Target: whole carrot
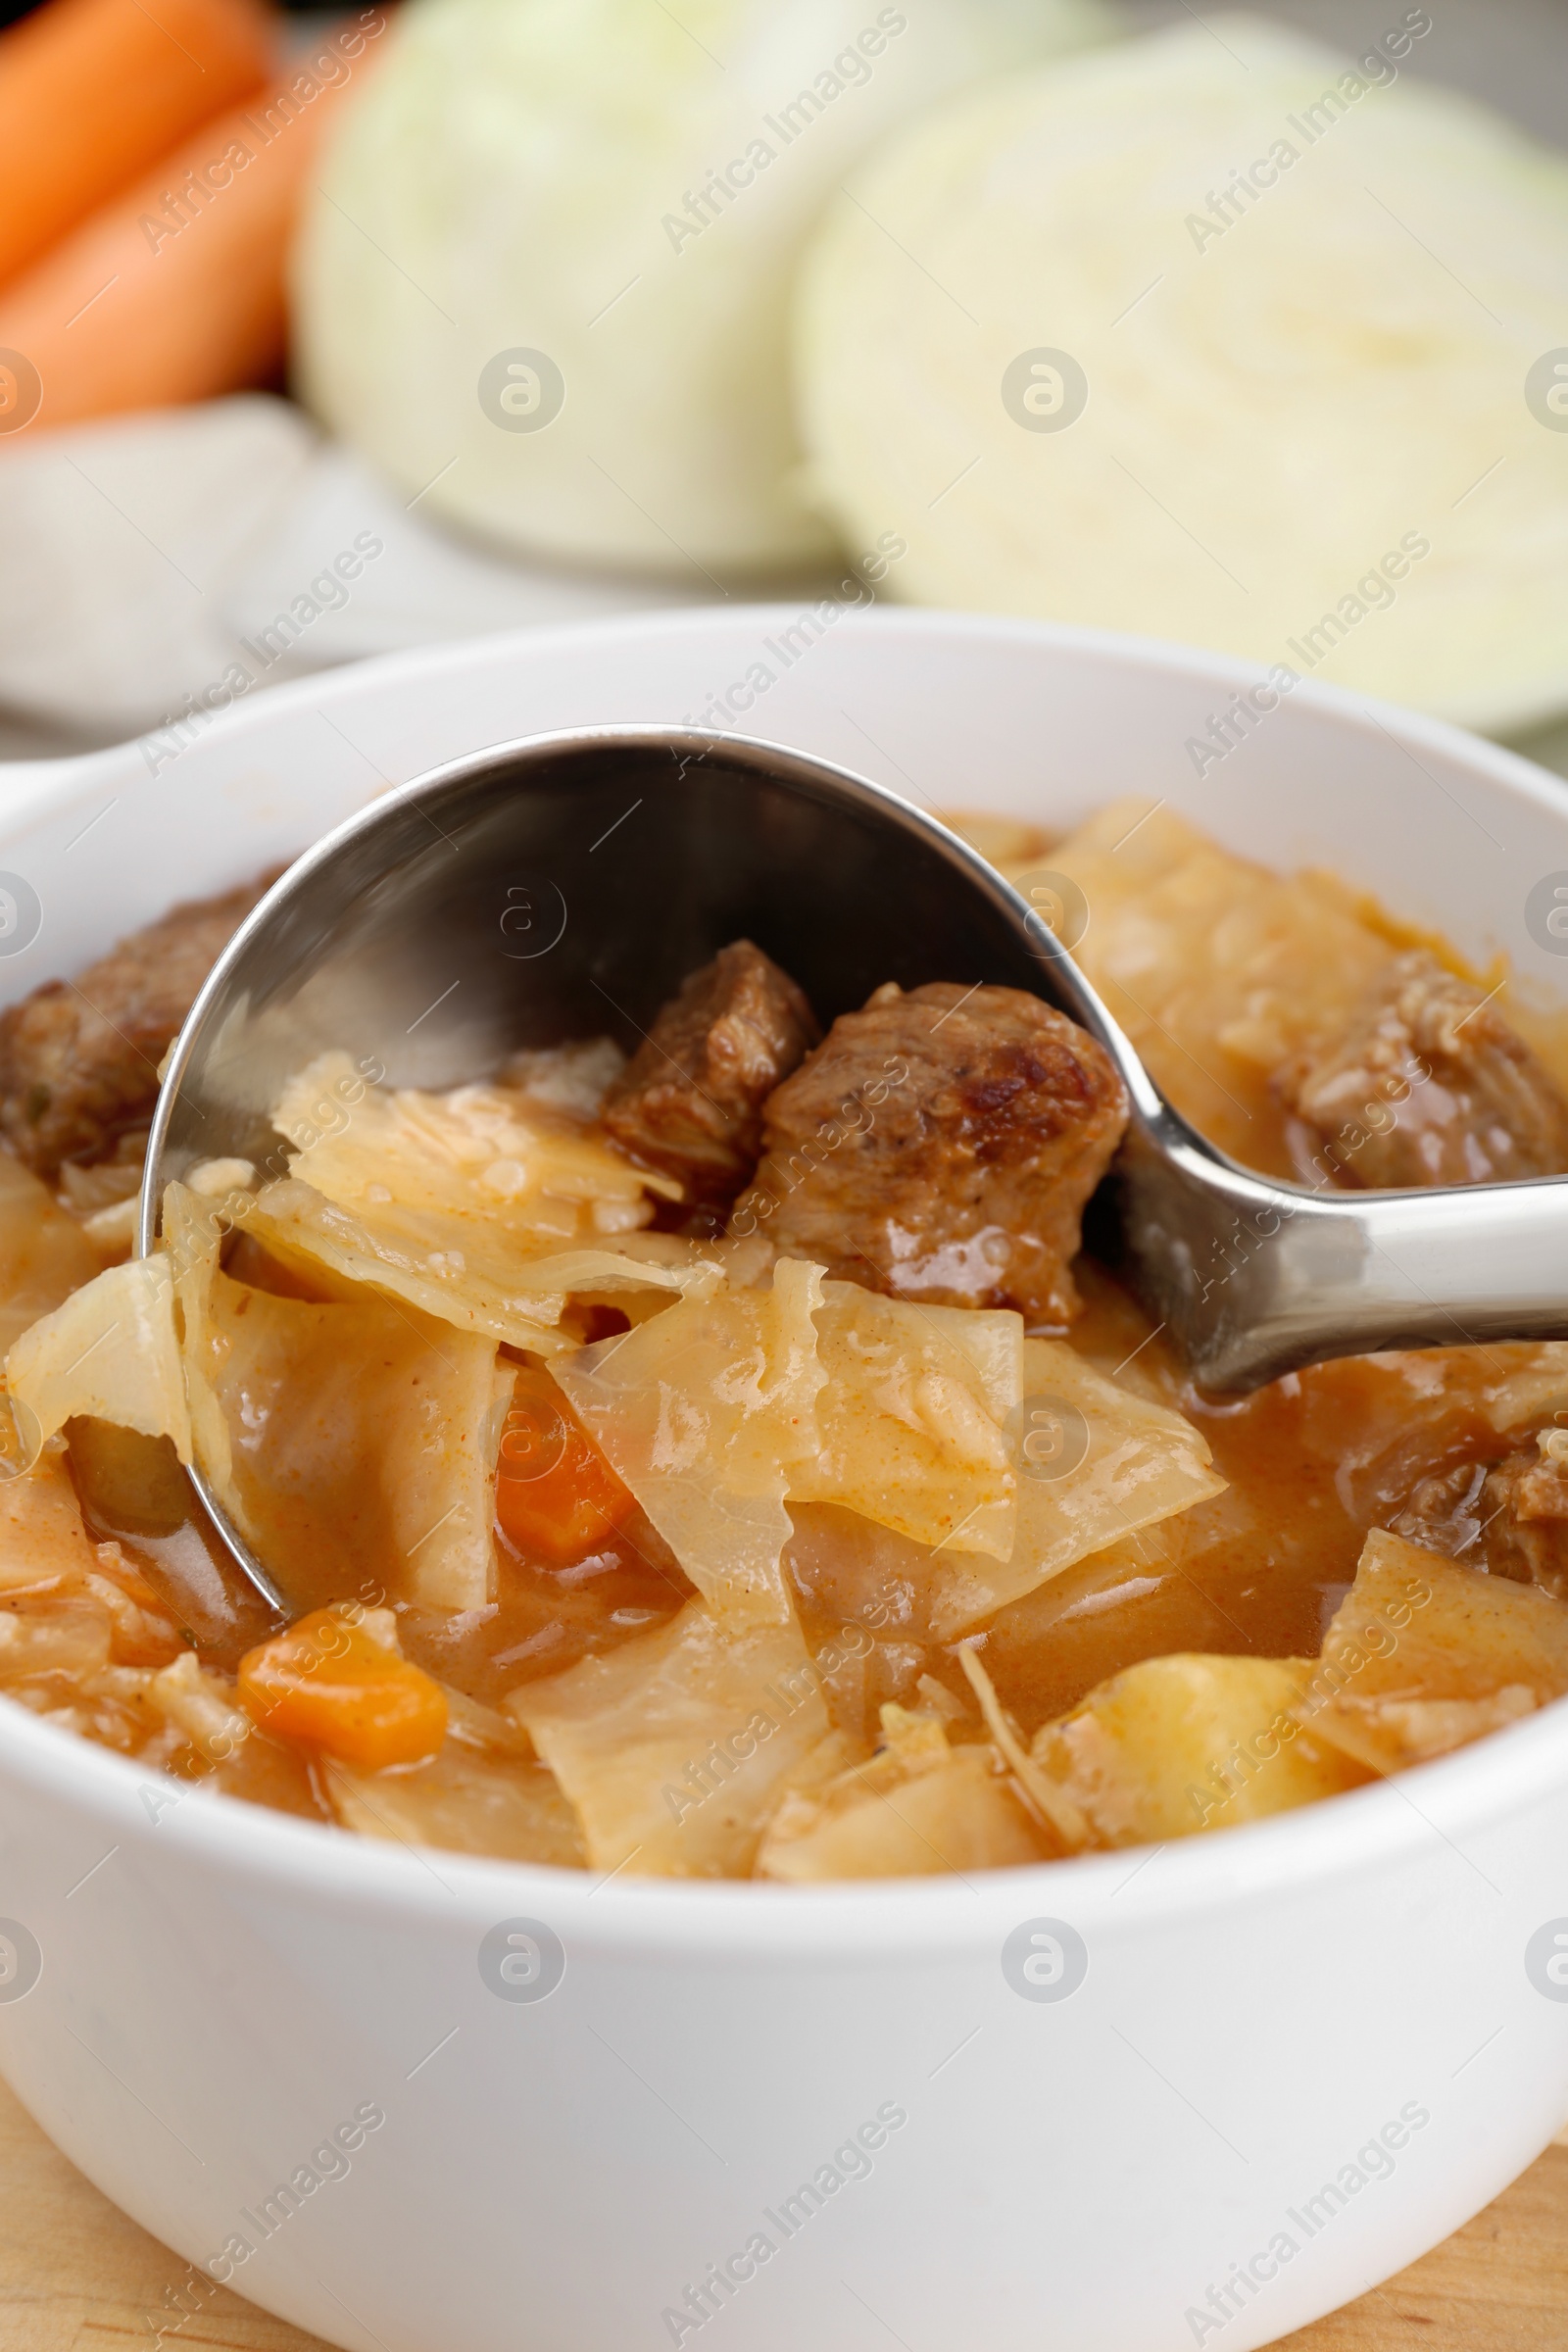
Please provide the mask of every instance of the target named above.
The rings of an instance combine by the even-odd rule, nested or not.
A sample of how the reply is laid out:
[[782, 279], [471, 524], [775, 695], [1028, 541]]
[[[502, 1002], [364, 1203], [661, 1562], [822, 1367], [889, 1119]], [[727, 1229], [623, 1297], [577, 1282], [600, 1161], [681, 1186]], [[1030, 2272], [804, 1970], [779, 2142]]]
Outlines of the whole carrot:
[[275, 70], [274, 20], [259, 0], [46, 0], [46, 4], [0, 35], [0, 285], [44, 253], [52, 244], [199, 125], [265, 82]]
[[319, 134], [387, 23], [379, 9], [370, 6], [301, 58], [283, 79], [203, 129], [0, 293], [0, 433], [48, 427], [84, 417], [206, 399], [265, 378], [282, 358], [285, 323], [285, 263], [301, 192]]

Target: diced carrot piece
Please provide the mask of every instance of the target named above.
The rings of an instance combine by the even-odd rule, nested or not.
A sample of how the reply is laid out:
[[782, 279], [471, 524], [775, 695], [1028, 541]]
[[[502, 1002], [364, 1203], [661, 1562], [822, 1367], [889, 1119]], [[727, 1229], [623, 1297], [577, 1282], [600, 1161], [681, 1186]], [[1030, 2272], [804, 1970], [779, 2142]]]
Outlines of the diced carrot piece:
[[274, 1737], [300, 1741], [370, 1770], [431, 1757], [443, 1745], [449, 1712], [445, 1692], [431, 1677], [330, 1607], [302, 1618], [287, 1631], [247, 1653], [238, 1669], [238, 1694], [254, 1720]]
[[545, 1372], [526, 1368], [518, 1373], [501, 1446], [496, 1507], [501, 1532], [515, 1548], [561, 1566], [574, 1563], [603, 1543], [635, 1507], [635, 1500], [577, 1420], [561, 1391]]
[[205, 122], [262, 84], [271, 74], [274, 17], [255, 0], [159, 0], [151, 10], [136, 0], [49, 0], [0, 37], [0, 283], [18, 272]]

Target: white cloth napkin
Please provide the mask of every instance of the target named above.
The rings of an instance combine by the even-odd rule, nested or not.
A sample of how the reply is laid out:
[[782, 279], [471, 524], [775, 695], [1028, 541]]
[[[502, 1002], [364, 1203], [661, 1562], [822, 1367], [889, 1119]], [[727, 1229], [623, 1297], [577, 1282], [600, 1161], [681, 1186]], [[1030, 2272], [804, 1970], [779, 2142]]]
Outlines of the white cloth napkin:
[[85, 741], [111, 742], [153, 731], [178, 715], [188, 697], [209, 710], [252, 689], [369, 654], [537, 623], [714, 600], [707, 578], [662, 582], [555, 570], [485, 551], [430, 521], [347, 449], [322, 439], [299, 408], [260, 393], [74, 427], [0, 449], [0, 711]]

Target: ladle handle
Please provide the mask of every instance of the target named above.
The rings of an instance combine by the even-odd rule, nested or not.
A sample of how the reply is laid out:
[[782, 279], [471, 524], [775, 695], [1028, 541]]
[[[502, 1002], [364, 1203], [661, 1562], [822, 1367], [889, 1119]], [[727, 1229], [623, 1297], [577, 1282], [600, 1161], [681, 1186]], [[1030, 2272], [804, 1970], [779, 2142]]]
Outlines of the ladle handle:
[[1161, 1149], [1136, 1120], [1110, 1180], [1123, 1262], [1138, 1291], [1205, 1390], [1246, 1394], [1294, 1369], [1330, 1358], [1391, 1348], [1449, 1347], [1506, 1340], [1568, 1339], [1568, 1177], [1482, 1187], [1320, 1197], [1249, 1177], [1181, 1137], [1165, 1136]]

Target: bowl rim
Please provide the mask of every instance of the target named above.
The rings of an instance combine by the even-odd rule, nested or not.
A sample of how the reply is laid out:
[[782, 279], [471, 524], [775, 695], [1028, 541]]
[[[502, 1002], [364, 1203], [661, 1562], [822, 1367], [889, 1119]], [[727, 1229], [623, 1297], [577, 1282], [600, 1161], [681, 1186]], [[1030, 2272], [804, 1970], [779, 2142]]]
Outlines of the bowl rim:
[[[571, 1951], [675, 1959], [895, 1959], [917, 1933], [921, 1958], [957, 1958], [994, 1945], [1021, 1919], [1066, 1917], [1081, 1931], [1118, 1941], [1281, 1897], [1307, 1901], [1325, 1885], [1414, 1866], [1424, 1847], [1440, 1843], [1501, 1897], [1502, 1890], [1460, 1841], [1553, 1804], [1568, 1777], [1568, 1697], [1446, 1757], [1274, 1817], [1167, 1841], [976, 1873], [783, 1886], [758, 1882], [645, 1879], [477, 1856], [361, 1835], [170, 1779], [8, 1702], [0, 1712], [0, 1774], [97, 1820], [113, 1850], [130, 1844], [151, 1861], [162, 1839], [167, 1858], [314, 1912], [349, 1909], [393, 1923], [466, 1936], [517, 1915], [547, 1919]], [[1137, 1882], [1135, 1900], [1117, 1901]]]
[[[516, 628], [377, 655], [261, 689], [214, 713], [191, 752], [268, 732], [296, 713], [374, 697], [389, 682], [410, 686], [521, 659], [529, 662], [612, 643], [712, 635], [745, 637], [799, 618], [810, 599], [680, 607]], [[873, 598], [868, 604], [837, 604], [837, 619], [871, 634], [975, 640], [1054, 650], [1102, 664], [1234, 688], [1266, 681], [1279, 665], [1184, 642], [1029, 617], [903, 605]], [[1453, 721], [1329, 681], [1300, 675], [1288, 696], [1289, 709], [1318, 711], [1364, 735], [1383, 734], [1402, 749], [1422, 745], [1562, 815], [1565, 808], [1565, 781], [1503, 743], [1489, 740]], [[43, 759], [0, 763], [0, 836], [68, 808], [74, 797], [137, 755], [156, 729], [117, 745]], [[798, 748], [760, 734], [755, 738], [786, 751]]]
[[[887, 1963], [918, 1933], [921, 1957], [956, 1957], [992, 1943], [1021, 1917], [1069, 1910], [1078, 1922], [1118, 1936], [1407, 1863], [1434, 1838], [1486, 1879], [1458, 1838], [1518, 1820], [1568, 1781], [1568, 1698], [1453, 1754], [1285, 1814], [1166, 1842], [980, 1873], [783, 1887], [755, 1882], [639, 1880], [463, 1854], [368, 1838], [172, 1780], [8, 1702], [0, 1706], [0, 1775], [87, 1816], [152, 1857], [158, 1848], [318, 1910], [352, 1909], [466, 1935], [525, 1903], [546, 1910], [571, 1946], [596, 1953], [691, 1961], [814, 1957]], [[799, 610], [793, 603], [664, 611], [530, 628], [379, 657], [267, 690], [218, 715], [195, 749], [263, 733], [301, 708], [375, 697], [393, 678], [405, 686], [479, 668], [670, 635], [748, 634]], [[1266, 678], [1268, 666], [1203, 649], [1045, 621], [877, 606], [840, 611], [876, 635], [976, 640], [1046, 648], [1110, 667], [1219, 685]], [[1291, 705], [1407, 751], [1420, 745], [1565, 822], [1568, 807], [1561, 782], [1517, 754], [1440, 719], [1305, 677], [1291, 690]], [[47, 821], [138, 749], [135, 744], [0, 770], [20, 789], [0, 813], [0, 837]], [[795, 758], [837, 763], [767, 735], [750, 739]], [[419, 778], [506, 748], [498, 743], [419, 771]], [[1110, 1908], [1136, 1880], [1136, 1899]]]

